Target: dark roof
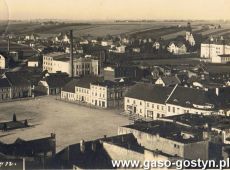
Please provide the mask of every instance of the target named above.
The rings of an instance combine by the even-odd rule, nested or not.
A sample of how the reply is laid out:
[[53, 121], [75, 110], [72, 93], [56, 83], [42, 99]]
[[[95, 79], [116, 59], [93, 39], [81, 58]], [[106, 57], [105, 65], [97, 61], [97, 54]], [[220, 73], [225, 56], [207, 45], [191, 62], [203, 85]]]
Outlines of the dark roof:
[[86, 88], [90, 88], [90, 84], [92, 83], [100, 80], [100, 78], [95, 76], [85, 76], [81, 78], [80, 79], [77, 85], [79, 87]]
[[172, 104], [178, 105], [186, 107], [193, 107], [193, 104], [200, 105], [210, 104], [215, 106], [215, 108], [218, 107], [218, 101], [217, 97], [214, 92], [210, 91], [201, 90], [190, 88], [179, 86], [177, 86], [168, 100], [167, 103]]
[[171, 116], [164, 118], [167, 119], [168, 119], [183, 123], [184, 124], [190, 125], [190, 126], [203, 128], [206, 124], [207, 125], [210, 127], [214, 127], [222, 129], [229, 129], [230, 127], [230, 118], [225, 116], [217, 115], [202, 115], [186, 113], [186, 114]]
[[[62, 168], [69, 169], [73, 168], [73, 164], [74, 165], [81, 168], [82, 169], [112, 169], [111, 158], [103, 147], [99, 140], [95, 140], [97, 141], [90, 141], [84, 142], [85, 148], [86, 149], [82, 152], [80, 148], [80, 143], [72, 145], [69, 146], [57, 154], [55, 158], [55, 169], [60, 169]], [[93, 144], [95, 146], [95, 150], [91, 149]], [[68, 161], [65, 160], [69, 159], [68, 160]], [[68, 154], [68, 159], [67, 157]]]
[[60, 87], [58, 88], [64, 87], [70, 80], [71, 82], [71, 78], [66, 76], [67, 75], [61, 75], [53, 74], [55, 75], [50, 75], [43, 79], [46, 81], [50, 88], [51, 88]]
[[[124, 126], [124, 127], [137, 130], [143, 132], [148, 133], [154, 135], [158, 135], [161, 137], [172, 140], [182, 143], [192, 143], [196, 142], [201, 141], [203, 140], [202, 135], [202, 130], [193, 129], [193, 128], [177, 124], [173, 122], [157, 120], [155, 121], [148, 122], [142, 121], [138, 121], [131, 125], [128, 125]], [[191, 134], [194, 136], [189, 138], [184, 138], [182, 133], [186, 133]]]
[[103, 80], [105, 81], [96, 81], [91, 83], [91, 84], [96, 85], [97, 85], [110, 88], [124, 86], [130, 86], [134, 84], [133, 82], [129, 81], [120, 82], [116, 82], [108, 80]]
[[19, 71], [17, 72], [6, 72], [5, 75], [9, 82], [12, 86], [29, 86], [31, 85], [29, 79], [28, 81], [26, 74], [28, 73], [23, 71]]
[[179, 84], [181, 83], [178, 77], [176, 76], [164, 76], [166, 77], [161, 77], [162, 80], [166, 86], [169, 86]]
[[51, 136], [51, 137], [44, 138], [27, 141], [19, 138], [12, 144], [0, 144], [0, 152], [6, 155], [19, 156], [34, 156], [34, 154], [44, 153], [46, 152], [53, 151], [53, 150], [55, 147], [55, 138]]
[[137, 84], [134, 86], [127, 92], [126, 97], [135, 98], [146, 101], [160, 103], [164, 104], [166, 100], [170, 94], [173, 88], [169, 87], [153, 86], [155, 85], [149, 84], [139, 83], [141, 84]]
[[74, 93], [75, 93], [75, 88], [77, 85], [79, 81], [79, 79], [74, 79], [72, 80], [65, 85], [62, 90], [63, 91]]
[[217, 55], [220, 57], [230, 57], [230, 54], [224, 54], [222, 55]]
[[1, 79], [0, 80], [0, 87], [4, 88], [9, 87], [11, 87], [8, 80], [5, 78]]

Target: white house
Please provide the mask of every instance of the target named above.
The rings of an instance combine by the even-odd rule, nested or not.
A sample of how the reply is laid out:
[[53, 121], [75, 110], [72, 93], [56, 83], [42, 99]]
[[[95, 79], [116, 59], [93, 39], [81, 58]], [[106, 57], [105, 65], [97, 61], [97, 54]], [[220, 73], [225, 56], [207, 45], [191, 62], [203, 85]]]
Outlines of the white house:
[[6, 61], [4, 56], [0, 54], [0, 69], [5, 69], [6, 65]]
[[168, 46], [167, 50], [171, 53], [176, 55], [185, 54], [186, 54], [187, 50], [186, 45], [181, 42], [171, 42]]

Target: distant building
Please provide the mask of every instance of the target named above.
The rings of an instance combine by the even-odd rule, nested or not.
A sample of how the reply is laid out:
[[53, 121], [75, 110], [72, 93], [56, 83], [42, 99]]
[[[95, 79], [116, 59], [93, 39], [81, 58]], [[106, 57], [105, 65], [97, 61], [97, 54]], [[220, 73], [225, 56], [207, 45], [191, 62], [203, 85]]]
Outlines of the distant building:
[[192, 33], [192, 28], [190, 23], [188, 23], [188, 27], [187, 25], [185, 40], [192, 46], [195, 46], [196, 42], [195, 44], [195, 40]]
[[219, 58], [218, 57], [219, 55], [223, 55], [230, 54], [230, 44], [226, 41], [228, 40], [224, 40], [223, 37], [218, 39], [214, 39], [213, 36], [206, 41], [202, 43], [201, 44], [201, 58], [206, 59], [208, 59], [212, 62], [219, 62]]
[[222, 55], [218, 55], [213, 57], [212, 59], [212, 63], [216, 63], [225, 64], [230, 62], [230, 54], [224, 54]]
[[171, 53], [177, 55], [186, 54], [187, 53], [187, 49], [185, 44], [181, 42], [171, 42], [168, 46], [167, 50]]
[[28, 59], [27, 66], [30, 67], [38, 67], [39, 66], [39, 62], [38, 57], [32, 57]]
[[6, 67], [6, 60], [4, 56], [2, 55], [0, 55], [0, 69], [5, 69]]
[[[70, 75], [70, 61], [69, 54], [63, 53], [49, 53], [51, 54], [44, 55], [43, 58], [43, 68], [44, 72], [46, 69], [49, 73], [53, 73], [60, 72], [58, 71], [64, 72]], [[77, 59], [75, 55], [73, 63], [73, 68], [74, 76], [93, 75], [98, 75], [99, 73], [99, 61], [94, 59], [89, 58], [85, 58], [79, 57]]]

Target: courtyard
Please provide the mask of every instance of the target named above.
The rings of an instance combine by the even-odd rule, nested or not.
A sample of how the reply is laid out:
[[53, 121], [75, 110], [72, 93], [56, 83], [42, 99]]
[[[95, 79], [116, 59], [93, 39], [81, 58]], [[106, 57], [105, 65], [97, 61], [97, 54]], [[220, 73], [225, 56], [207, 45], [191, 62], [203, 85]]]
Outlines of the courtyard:
[[129, 122], [128, 118], [119, 114], [120, 110], [109, 110], [95, 109], [61, 101], [57, 100], [52, 96], [47, 96], [30, 100], [10, 102], [0, 104], [0, 122], [11, 121], [14, 113], [17, 115], [17, 120], [23, 120], [27, 119], [29, 124], [33, 126], [32, 127], [5, 132], [0, 131], [0, 141], [6, 143], [12, 143], [18, 138], [29, 140], [46, 137], [52, 133], [56, 133], [56, 137], [57, 151], [58, 151], [71, 144], [78, 143], [83, 139], [86, 141], [95, 139], [103, 137], [104, 135], [111, 136], [117, 134], [117, 130], [119, 126], [128, 124]]

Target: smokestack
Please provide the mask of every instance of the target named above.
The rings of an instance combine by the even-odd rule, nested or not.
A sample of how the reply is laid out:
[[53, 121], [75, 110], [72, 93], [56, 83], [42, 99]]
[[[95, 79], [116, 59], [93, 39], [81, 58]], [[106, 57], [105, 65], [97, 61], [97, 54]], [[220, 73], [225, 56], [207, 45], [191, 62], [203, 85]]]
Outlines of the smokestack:
[[8, 48], [7, 51], [9, 55], [10, 53], [10, 37], [8, 37]]
[[70, 30], [70, 77], [71, 77], [75, 76], [73, 74], [73, 30]]

